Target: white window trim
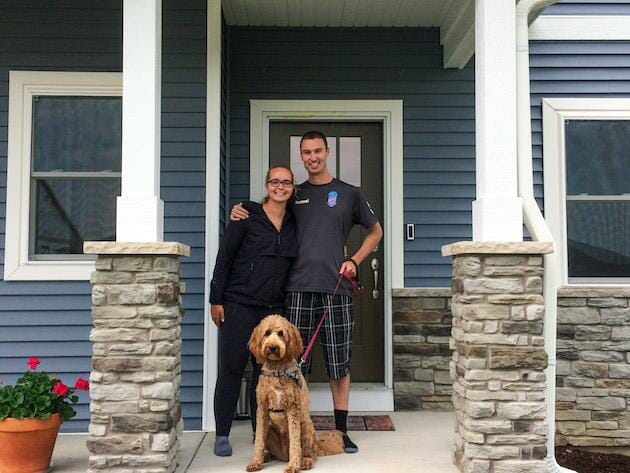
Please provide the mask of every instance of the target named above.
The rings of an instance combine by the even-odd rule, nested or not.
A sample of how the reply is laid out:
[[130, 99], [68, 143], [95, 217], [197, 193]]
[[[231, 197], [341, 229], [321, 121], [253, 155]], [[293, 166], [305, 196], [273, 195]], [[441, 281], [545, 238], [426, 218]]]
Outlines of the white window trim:
[[630, 98], [576, 98], [556, 99], [546, 98], [542, 100], [543, 116], [543, 143], [544, 201], [545, 217], [556, 243], [556, 250], [560, 260], [560, 284], [574, 286], [589, 285], [627, 285], [630, 279], [622, 278], [578, 278], [574, 281], [569, 282], [568, 273], [568, 262], [566, 236], [566, 205], [565, 200], [566, 190], [565, 147], [564, 121], [568, 119], [630, 119]]
[[37, 261], [29, 260], [29, 220], [30, 198], [32, 99], [33, 95], [63, 95], [122, 96], [122, 73], [103, 72], [9, 71], [9, 80], [8, 149], [4, 280], [89, 280], [91, 272], [94, 271], [94, 261]]
[[[273, 120], [307, 120], [311, 121], [344, 120], [367, 120], [383, 122], [384, 144], [383, 167], [385, 219], [382, 223], [386, 237], [384, 245], [384, 267], [389, 269], [384, 272], [384, 349], [385, 363], [384, 384], [370, 383], [351, 387], [351, 410], [376, 411], [393, 411], [393, 367], [392, 326], [392, 288], [404, 288], [404, 249], [403, 204], [403, 100], [250, 100], [250, 199], [259, 200], [264, 194], [264, 176], [269, 164], [269, 123]], [[311, 409], [316, 410], [333, 410], [328, 388], [319, 390], [313, 385], [311, 392]]]

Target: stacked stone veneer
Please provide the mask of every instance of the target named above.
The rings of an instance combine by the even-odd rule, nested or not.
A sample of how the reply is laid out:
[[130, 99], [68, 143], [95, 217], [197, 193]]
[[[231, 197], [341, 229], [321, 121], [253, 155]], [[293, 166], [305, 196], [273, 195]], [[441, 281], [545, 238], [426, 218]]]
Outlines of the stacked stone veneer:
[[547, 355], [544, 350], [543, 325], [544, 310], [542, 292], [543, 261], [542, 254], [550, 250], [551, 244], [533, 243], [496, 244], [467, 242], [450, 245], [443, 248], [443, 254], [453, 256], [453, 360], [451, 366], [453, 378], [453, 402], [456, 414], [455, 461], [463, 472], [486, 473], [541, 472], [545, 470], [547, 432], [545, 399]]
[[393, 294], [394, 395], [395, 410], [418, 410], [422, 409], [443, 410], [452, 410], [452, 381], [450, 377], [449, 366], [452, 352], [449, 347], [452, 321], [450, 308], [451, 290], [438, 288], [420, 288], [416, 289], [394, 289]]
[[576, 288], [564, 287], [558, 293], [556, 421], [556, 443], [565, 445], [605, 447], [630, 447], [630, 289], [626, 287]]
[[174, 472], [177, 465], [176, 459], [182, 427], [179, 394], [181, 377], [180, 292], [180, 268], [179, 255], [189, 255], [188, 247], [175, 243], [133, 244], [92, 242], [85, 244], [84, 253], [98, 254], [95, 271], [92, 275], [93, 327], [90, 338], [93, 343], [93, 370], [90, 377], [91, 417], [87, 446], [90, 453], [88, 472], [147, 473]]

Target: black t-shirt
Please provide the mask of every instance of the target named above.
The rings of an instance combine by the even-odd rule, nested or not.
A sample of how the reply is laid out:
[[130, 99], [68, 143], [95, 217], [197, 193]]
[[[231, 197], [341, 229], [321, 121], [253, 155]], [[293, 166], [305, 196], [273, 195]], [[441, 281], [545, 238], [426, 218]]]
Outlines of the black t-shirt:
[[[339, 270], [344, 260], [343, 246], [354, 224], [359, 224], [366, 228], [370, 228], [378, 222], [369, 204], [358, 188], [334, 178], [331, 182], [321, 185], [316, 185], [306, 182], [298, 186], [291, 208], [297, 224], [298, 244], [298, 255], [291, 270], [287, 287], [287, 291], [333, 293], [339, 277]], [[344, 279], [338, 290], [338, 294], [352, 295], [350, 282]]]

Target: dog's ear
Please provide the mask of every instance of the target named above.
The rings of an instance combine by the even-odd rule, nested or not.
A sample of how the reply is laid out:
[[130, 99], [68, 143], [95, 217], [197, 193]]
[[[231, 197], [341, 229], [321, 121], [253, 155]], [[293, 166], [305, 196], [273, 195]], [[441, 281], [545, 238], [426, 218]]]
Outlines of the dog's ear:
[[250, 351], [255, 358], [257, 363], [261, 364], [264, 362], [262, 350], [262, 344], [263, 338], [262, 333], [263, 335], [263, 324], [261, 321], [254, 329], [252, 333], [248, 343], [248, 347]]
[[298, 358], [301, 354], [303, 350], [303, 344], [301, 336], [299, 330], [292, 323], [288, 323], [288, 337], [287, 346], [287, 358], [294, 359]]

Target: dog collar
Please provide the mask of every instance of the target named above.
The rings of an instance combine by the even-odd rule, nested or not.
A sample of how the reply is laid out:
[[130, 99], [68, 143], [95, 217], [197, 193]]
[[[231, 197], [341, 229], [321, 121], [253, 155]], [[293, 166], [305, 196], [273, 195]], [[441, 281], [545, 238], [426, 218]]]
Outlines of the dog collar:
[[299, 375], [301, 369], [296, 365], [292, 365], [294, 366], [280, 370], [273, 371], [261, 370], [261, 374], [265, 376], [280, 377], [284, 377], [284, 376], [288, 377], [292, 379], [301, 387], [301, 379]]

